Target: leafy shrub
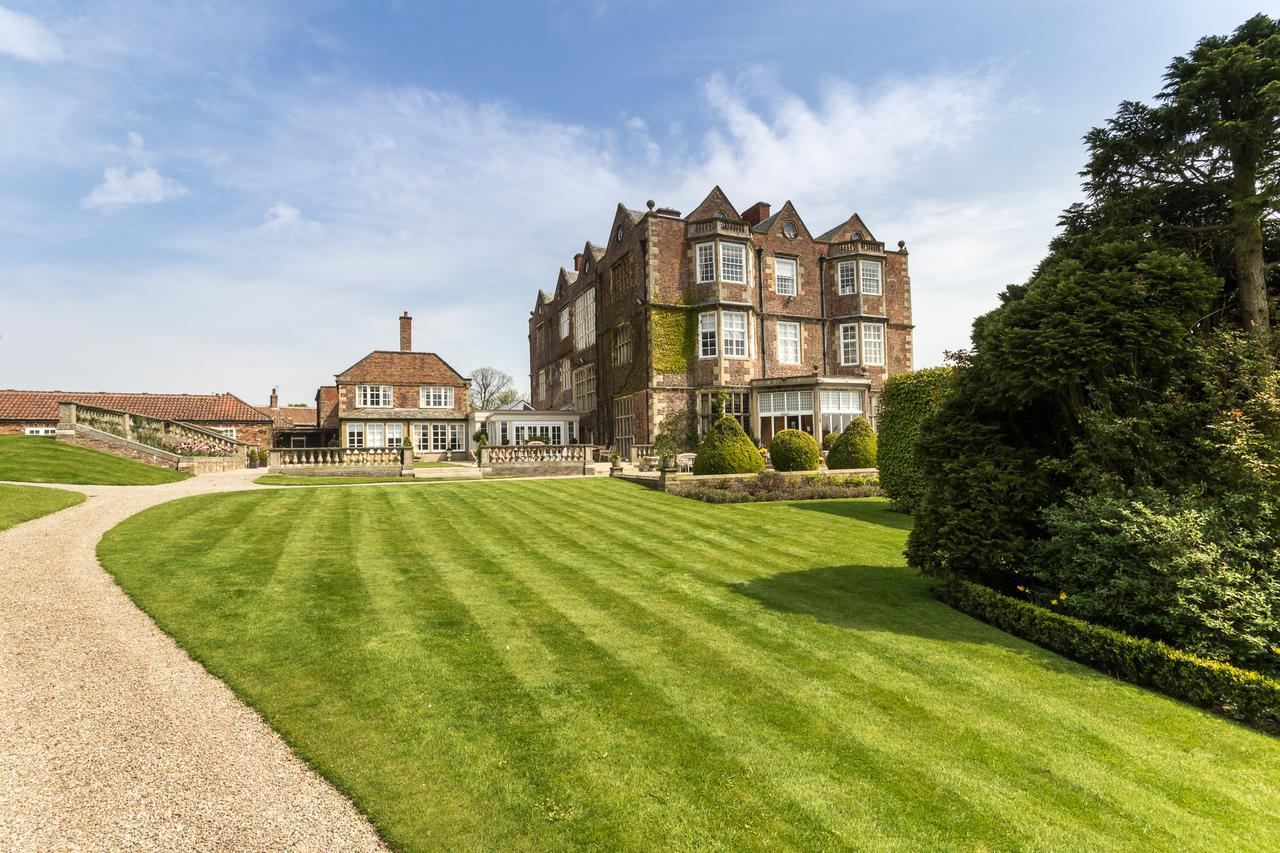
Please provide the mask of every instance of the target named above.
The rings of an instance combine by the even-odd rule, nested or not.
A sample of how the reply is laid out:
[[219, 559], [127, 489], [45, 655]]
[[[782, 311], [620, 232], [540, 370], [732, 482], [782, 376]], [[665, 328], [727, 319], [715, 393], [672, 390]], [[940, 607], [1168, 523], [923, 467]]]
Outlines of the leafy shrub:
[[936, 596], [957, 609], [1019, 637], [1090, 666], [1116, 678], [1152, 688], [1192, 704], [1216, 710], [1235, 719], [1269, 731], [1280, 731], [1280, 681], [1217, 661], [1208, 660], [1150, 639], [1138, 638], [1006, 596], [984, 586], [953, 577], [933, 590]]
[[892, 375], [885, 383], [880, 402], [876, 457], [882, 488], [898, 510], [911, 513], [924, 489], [924, 480], [916, 458], [916, 447], [922, 423], [938, 409], [945, 393], [950, 388], [954, 371], [952, 367], [938, 367]]
[[864, 417], [859, 417], [851, 421], [833, 444], [827, 458], [828, 469], [869, 468], [876, 467], [877, 455], [877, 440], [875, 432]]
[[825, 451], [829, 451], [842, 433], [832, 431], [824, 433], [822, 444], [822, 449]]
[[709, 484], [686, 481], [676, 483], [669, 487], [669, 493], [710, 503], [735, 503], [773, 501], [818, 500], [877, 496], [881, 494], [877, 478], [873, 475], [837, 475], [817, 473], [807, 476], [786, 476], [776, 473], [764, 472], [757, 477], [728, 480], [715, 484]]
[[681, 453], [696, 451], [698, 446], [697, 423], [697, 414], [692, 410], [687, 409], [670, 412], [662, 419], [653, 443], [653, 449], [660, 457], [673, 457]]
[[746, 434], [737, 420], [731, 416], [723, 416], [716, 421], [703, 441], [693, 464], [693, 474], [715, 474], [760, 473], [764, 467], [764, 460], [759, 450]]
[[769, 447], [769, 453], [774, 469], [781, 472], [796, 471], [815, 471], [819, 468], [822, 458], [815, 439], [806, 431], [791, 429], [784, 429], [775, 435]]

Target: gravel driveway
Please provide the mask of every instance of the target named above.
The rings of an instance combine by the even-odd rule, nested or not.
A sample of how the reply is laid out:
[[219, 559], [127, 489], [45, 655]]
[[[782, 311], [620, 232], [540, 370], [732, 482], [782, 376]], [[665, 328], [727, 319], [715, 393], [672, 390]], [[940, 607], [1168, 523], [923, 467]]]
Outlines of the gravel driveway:
[[347, 800], [291, 753], [283, 741], [221, 682], [204, 671], [123, 594], [97, 562], [94, 549], [102, 534], [125, 518], [155, 504], [190, 495], [249, 488], [258, 471], [236, 471], [150, 487], [74, 486], [89, 496], [85, 503], [0, 532], [0, 849], [249, 849], [374, 850], [382, 848], [370, 825]]

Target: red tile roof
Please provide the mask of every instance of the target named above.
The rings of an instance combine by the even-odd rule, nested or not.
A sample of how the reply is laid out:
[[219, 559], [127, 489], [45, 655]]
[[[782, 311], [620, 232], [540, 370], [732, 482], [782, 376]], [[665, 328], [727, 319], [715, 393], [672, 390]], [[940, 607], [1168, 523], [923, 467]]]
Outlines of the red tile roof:
[[339, 383], [372, 382], [392, 384], [428, 384], [462, 386], [466, 383], [462, 376], [435, 353], [396, 351], [374, 351], [335, 377]]
[[168, 420], [201, 423], [266, 423], [270, 418], [233, 394], [228, 393], [209, 395], [48, 391], [0, 390], [0, 420], [41, 421], [58, 421], [58, 402], [68, 401]]
[[271, 418], [276, 429], [287, 429], [295, 427], [316, 427], [316, 408], [307, 406], [286, 406], [273, 408], [269, 406], [255, 406], [254, 408]]

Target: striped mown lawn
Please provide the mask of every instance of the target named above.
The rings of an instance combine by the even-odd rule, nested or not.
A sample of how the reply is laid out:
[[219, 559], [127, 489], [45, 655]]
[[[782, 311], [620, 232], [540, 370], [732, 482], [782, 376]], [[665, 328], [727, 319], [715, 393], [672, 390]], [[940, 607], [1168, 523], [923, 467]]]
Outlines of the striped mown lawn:
[[126, 485], [154, 485], [180, 481], [189, 478], [189, 474], [146, 464], [100, 451], [59, 442], [51, 438], [20, 435], [0, 435], [0, 480], [73, 484]]
[[398, 487], [273, 490], [191, 498], [151, 509], [109, 532], [99, 554], [125, 590], [186, 648], [259, 710], [303, 756], [356, 800], [393, 845], [402, 848], [739, 848], [789, 846], [809, 848], [1278, 849], [1280, 840], [1280, 741], [1096, 673], [983, 625], [936, 602], [900, 557], [908, 521], [878, 500], [710, 506], [608, 479]]
[[37, 518], [83, 502], [86, 498], [82, 493], [57, 489], [29, 486], [21, 486], [0, 484], [0, 531], [23, 522]]

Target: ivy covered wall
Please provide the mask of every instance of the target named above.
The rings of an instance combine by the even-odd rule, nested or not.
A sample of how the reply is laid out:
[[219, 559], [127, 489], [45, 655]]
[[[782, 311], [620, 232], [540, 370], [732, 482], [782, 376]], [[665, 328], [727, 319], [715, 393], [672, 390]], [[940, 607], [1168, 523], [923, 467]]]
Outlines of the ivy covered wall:
[[654, 371], [660, 373], [678, 373], [687, 372], [694, 358], [697, 332], [697, 321], [694, 309], [654, 305], [651, 310], [650, 331]]

